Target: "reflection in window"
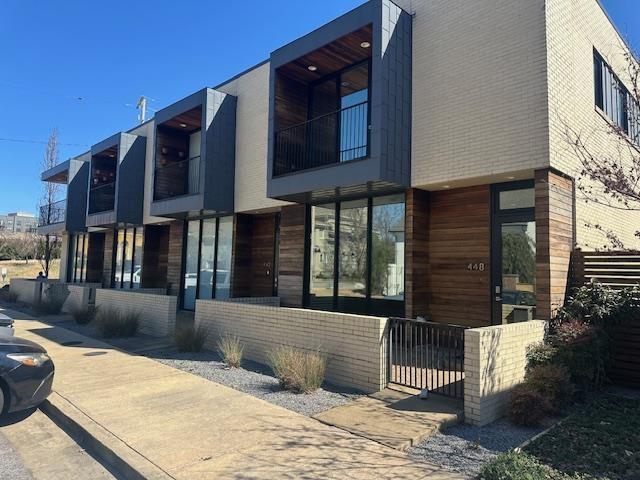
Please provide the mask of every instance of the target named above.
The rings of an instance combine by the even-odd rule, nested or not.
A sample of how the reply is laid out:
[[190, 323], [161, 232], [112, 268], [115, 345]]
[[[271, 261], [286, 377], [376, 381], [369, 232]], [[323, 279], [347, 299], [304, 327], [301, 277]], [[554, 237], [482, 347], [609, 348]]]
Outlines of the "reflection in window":
[[340, 218], [338, 296], [355, 297], [366, 297], [367, 231], [367, 199], [341, 203]]
[[[311, 241], [310, 260], [310, 293], [313, 297], [313, 301], [321, 299], [332, 299], [334, 290], [334, 269], [335, 247], [335, 226], [336, 228], [335, 208], [334, 204], [313, 207], [311, 220], [312, 222], [311, 233], [312, 237]], [[325, 304], [325, 308], [331, 308], [331, 303]], [[318, 303], [318, 308], [322, 308], [322, 303]]]
[[213, 294], [214, 271], [215, 255], [216, 227], [216, 218], [203, 220], [200, 260], [200, 272], [199, 293], [198, 298], [212, 298]]
[[399, 300], [404, 300], [404, 250], [405, 212], [404, 195], [392, 197], [373, 198], [372, 220], [371, 297], [376, 298]]
[[502, 242], [502, 290], [503, 322], [512, 323], [520, 318], [529, 319], [535, 318], [535, 311], [536, 299], [535, 295], [536, 285], [536, 231], [535, 222], [519, 222], [515, 223], [504, 223], [501, 230]]
[[526, 189], [508, 190], [499, 191], [499, 206], [500, 210], [508, 210], [526, 208], [535, 208], [535, 192], [534, 188], [524, 188]]
[[89, 237], [88, 234], [72, 235], [71, 238], [70, 257], [71, 255], [70, 281], [73, 283], [82, 283], [86, 281], [87, 262], [88, 256]]
[[134, 248], [133, 268], [132, 273], [132, 288], [140, 288], [141, 284], [142, 263], [143, 245], [143, 232], [142, 228], [138, 228], [140, 229], [135, 229]]
[[116, 256], [114, 274], [114, 283], [116, 288], [121, 288], [122, 282], [123, 255], [124, 254], [123, 250], [125, 239], [125, 230], [118, 230], [117, 233], [116, 252]]
[[227, 299], [230, 295], [230, 282], [232, 245], [233, 217], [224, 217], [219, 219], [218, 244], [218, 248], [216, 274], [216, 282], [215, 299]]
[[140, 288], [141, 284], [143, 247], [144, 240], [143, 231], [143, 227], [138, 228], [118, 229], [116, 235], [115, 258], [113, 280], [113, 284], [114, 288]]
[[197, 282], [198, 254], [200, 235], [200, 221], [188, 221], [187, 234], [185, 268], [184, 291], [183, 303], [185, 309], [195, 309], [195, 305]]

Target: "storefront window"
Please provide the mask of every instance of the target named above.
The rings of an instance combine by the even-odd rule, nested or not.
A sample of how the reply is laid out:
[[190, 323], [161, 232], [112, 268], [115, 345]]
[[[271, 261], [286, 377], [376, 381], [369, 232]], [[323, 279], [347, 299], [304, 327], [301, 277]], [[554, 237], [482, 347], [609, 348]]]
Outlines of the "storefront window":
[[312, 308], [331, 309], [333, 301], [334, 291], [335, 237], [336, 220], [335, 215], [335, 204], [314, 207], [312, 211], [311, 224], [312, 247], [310, 253], [310, 295]]
[[404, 270], [405, 248], [404, 243], [405, 211], [404, 196], [400, 196], [373, 198], [372, 222], [371, 297], [390, 300], [404, 300]]
[[215, 299], [228, 299], [230, 295], [231, 261], [232, 247], [233, 217], [224, 217], [219, 220], [218, 245], [218, 249], [216, 275], [216, 284]]
[[186, 257], [184, 285], [183, 308], [189, 310], [195, 310], [196, 299], [225, 299], [230, 297], [230, 282], [233, 224], [233, 216], [188, 221], [187, 229]]
[[[311, 308], [358, 313], [369, 313], [402, 315], [404, 306], [404, 232], [405, 212], [404, 195], [400, 194], [312, 207], [309, 256], [309, 284], [307, 305]], [[338, 252], [338, 260], [334, 259], [334, 252]]]
[[349, 202], [343, 202], [340, 208], [339, 263], [338, 297], [366, 297], [367, 249], [367, 199]]
[[127, 289], [136, 288], [140, 288], [141, 284], [143, 247], [144, 243], [143, 228], [130, 228], [117, 230], [116, 236], [115, 257], [113, 279], [113, 287]]
[[81, 283], [86, 281], [89, 237], [85, 234], [71, 236], [70, 249], [72, 262], [70, 270], [70, 281], [74, 283]]

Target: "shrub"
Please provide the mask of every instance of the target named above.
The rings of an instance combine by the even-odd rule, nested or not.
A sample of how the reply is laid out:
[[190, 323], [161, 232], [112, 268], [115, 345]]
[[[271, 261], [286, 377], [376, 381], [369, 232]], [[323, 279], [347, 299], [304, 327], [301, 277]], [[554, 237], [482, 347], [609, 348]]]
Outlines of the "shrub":
[[118, 338], [134, 336], [137, 332], [139, 326], [140, 314], [131, 312], [123, 312], [108, 308], [104, 309], [102, 308], [98, 310], [94, 320], [94, 323], [99, 333], [105, 338]]
[[326, 357], [319, 352], [308, 352], [287, 346], [280, 346], [269, 354], [269, 360], [272, 368], [282, 387], [288, 390], [305, 393], [310, 393], [320, 388], [324, 380], [326, 369]]
[[534, 457], [528, 454], [512, 450], [499, 455], [492, 461], [483, 467], [479, 477], [483, 480], [542, 480], [559, 479], [563, 477], [559, 475], [550, 468], [542, 464]]
[[230, 335], [226, 335], [218, 341], [217, 348], [225, 364], [229, 367], [234, 368], [238, 368], [241, 366], [244, 348], [237, 337]]
[[529, 348], [526, 355], [527, 365], [527, 370], [540, 366], [553, 364], [557, 362], [557, 348], [547, 343], [539, 343]]
[[560, 411], [570, 404], [575, 393], [575, 389], [571, 381], [571, 377], [566, 367], [557, 365], [546, 365], [532, 368], [526, 375], [525, 384], [534, 391], [542, 395], [547, 401], [552, 411]]
[[574, 383], [583, 390], [598, 389], [606, 382], [606, 371], [610, 362], [610, 340], [608, 334], [600, 327], [584, 323], [576, 320], [572, 320], [557, 326], [554, 333], [550, 338], [550, 342], [557, 350], [557, 358], [559, 363], [567, 367]]
[[538, 426], [551, 409], [548, 399], [529, 385], [524, 383], [515, 387], [512, 391], [510, 397], [508, 414], [511, 422], [517, 425], [530, 427], [531, 426]]
[[76, 323], [82, 325], [90, 323], [94, 319], [96, 315], [97, 307], [75, 305], [71, 307], [70, 312]]
[[184, 326], [176, 329], [174, 336], [174, 340], [179, 352], [201, 352], [207, 337], [207, 331], [201, 326], [196, 327], [192, 326]]

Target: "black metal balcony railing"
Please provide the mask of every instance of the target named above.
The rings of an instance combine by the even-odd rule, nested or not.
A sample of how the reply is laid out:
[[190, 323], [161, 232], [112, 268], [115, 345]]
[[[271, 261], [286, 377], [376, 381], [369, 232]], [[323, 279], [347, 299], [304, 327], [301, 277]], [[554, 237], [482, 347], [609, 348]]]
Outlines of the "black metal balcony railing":
[[276, 176], [366, 157], [369, 149], [369, 122], [368, 101], [339, 110], [282, 130], [275, 133], [275, 145], [273, 175]]
[[201, 157], [198, 156], [178, 162], [169, 163], [163, 166], [158, 166], [155, 171], [154, 190], [154, 200], [160, 200], [185, 195], [191, 195], [199, 192]]
[[115, 204], [115, 195], [116, 183], [112, 182], [90, 188], [89, 195], [89, 214], [104, 212], [114, 210]]
[[39, 213], [39, 218], [38, 225], [39, 227], [51, 225], [65, 222], [66, 216], [66, 199], [65, 199], [48, 204], [40, 206]]

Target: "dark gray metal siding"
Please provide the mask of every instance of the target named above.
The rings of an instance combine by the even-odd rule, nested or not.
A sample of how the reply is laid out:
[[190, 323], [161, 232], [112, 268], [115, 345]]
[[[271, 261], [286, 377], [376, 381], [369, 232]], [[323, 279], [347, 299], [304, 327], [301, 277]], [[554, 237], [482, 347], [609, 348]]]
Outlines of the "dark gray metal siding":
[[82, 232], [86, 231], [86, 216], [90, 163], [77, 160], [70, 160], [68, 174], [66, 217], [66, 231], [71, 232]]
[[118, 223], [124, 223], [132, 225], [142, 225], [143, 219], [144, 188], [145, 176], [146, 137], [122, 133], [120, 138], [116, 196], [116, 219]]

